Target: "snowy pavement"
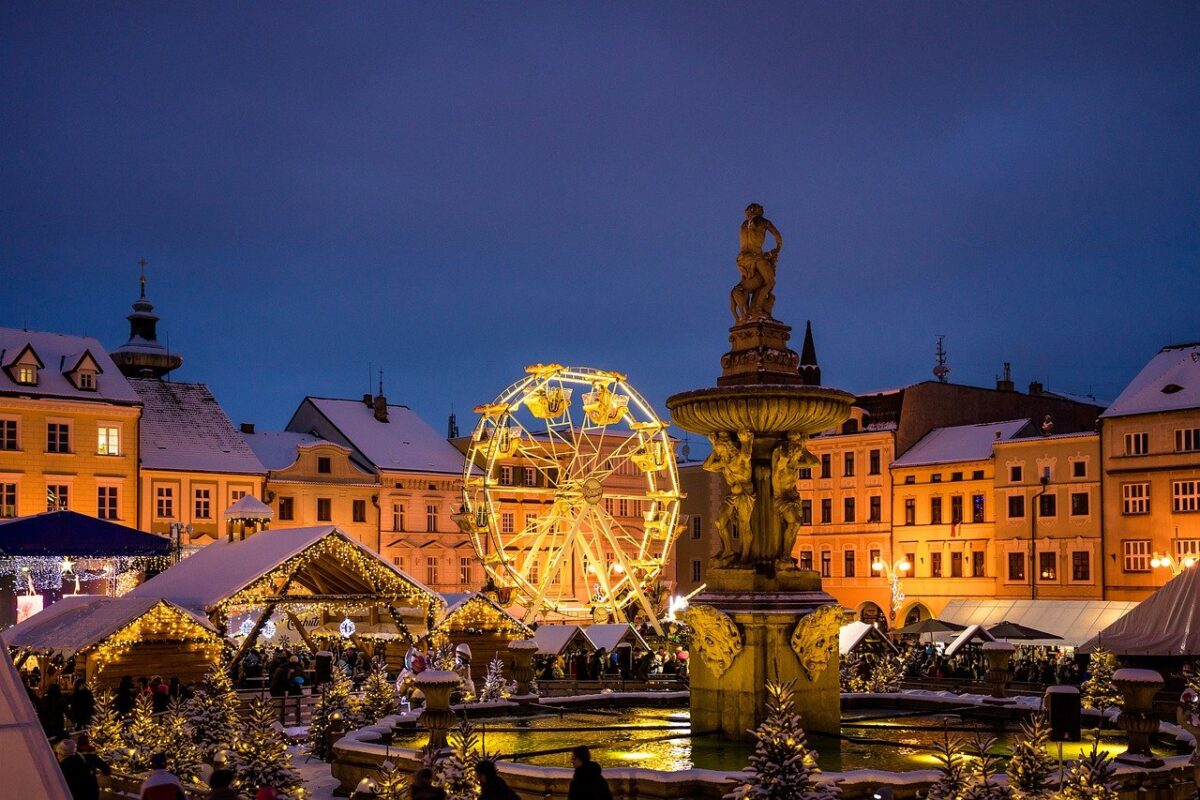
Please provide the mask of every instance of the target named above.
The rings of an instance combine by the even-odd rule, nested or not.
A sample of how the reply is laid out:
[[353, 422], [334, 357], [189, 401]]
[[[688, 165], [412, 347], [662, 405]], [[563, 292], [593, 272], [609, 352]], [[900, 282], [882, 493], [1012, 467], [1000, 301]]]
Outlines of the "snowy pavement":
[[330, 765], [320, 760], [313, 758], [306, 761], [307, 755], [306, 748], [299, 746], [294, 746], [288, 749], [292, 756], [292, 764], [300, 773], [311, 800], [331, 800], [334, 796], [333, 792], [339, 786], [339, 781], [332, 776], [330, 770]]

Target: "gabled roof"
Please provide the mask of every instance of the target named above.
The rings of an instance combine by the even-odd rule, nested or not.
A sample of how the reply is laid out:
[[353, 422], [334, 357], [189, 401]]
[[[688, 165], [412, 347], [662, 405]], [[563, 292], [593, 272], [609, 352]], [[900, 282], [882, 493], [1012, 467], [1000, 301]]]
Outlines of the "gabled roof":
[[993, 443], [1035, 433], [1028, 418], [1002, 422], [937, 428], [929, 432], [904, 454], [893, 462], [892, 467], [902, 467], [959, 462], [983, 461], [991, 457]]
[[0, 640], [9, 647], [57, 653], [67, 656], [93, 647], [140, 618], [160, 603], [215, 635], [215, 630], [208, 620], [167, 601], [152, 597], [114, 597], [90, 595], [65, 596], [55, 604], [0, 633]]
[[[0, 362], [6, 369], [0, 370], [0, 393], [32, 396], [58, 397], [123, 404], [138, 404], [140, 400], [99, 342], [93, 338], [7, 328], [0, 328]], [[96, 390], [79, 390], [66, 374], [74, 368], [84, 353], [90, 353], [104, 377], [98, 380]], [[40, 365], [37, 385], [17, 384], [6, 370], [28, 347], [32, 349]], [[74, 357], [76, 363], [67, 363]]]
[[839, 654], [844, 656], [851, 652], [869, 637], [881, 643], [893, 652], [898, 652], [896, 645], [885, 635], [874, 626], [857, 620], [841, 626], [839, 634]]
[[100, 374], [105, 373], [98, 359], [92, 354], [90, 350], [85, 350], [63, 356], [60, 362], [61, 370], [64, 374], [69, 374], [77, 371], [86, 359], [90, 359]]
[[169, 382], [153, 378], [129, 378], [129, 382], [144, 405], [139, 439], [142, 468], [168, 470], [263, 475], [267, 471], [226, 415], [205, 384]]
[[252, 433], [241, 432], [242, 437], [254, 452], [262, 464], [269, 470], [277, 471], [287, 469], [296, 463], [301, 448], [325, 445], [334, 447], [347, 453], [351, 448], [307, 433], [288, 431], [256, 431]]
[[[304, 402], [316, 409], [354, 450], [378, 470], [462, 474], [465, 456], [407, 406], [388, 403], [388, 422], [376, 420], [373, 409], [360, 400], [353, 400], [307, 397]], [[338, 438], [329, 432], [327, 438]]]
[[0, 752], [5, 753], [4, 784], [6, 796], [21, 798], [67, 798], [71, 796], [62, 773], [20, 677], [13, 665], [6, 648], [0, 648]]
[[252, 495], [248, 494], [243, 496], [225, 510], [224, 515], [225, 519], [274, 519], [274, 511], [267, 505]]
[[535, 631], [532, 638], [538, 646], [537, 655], [561, 655], [574, 645], [578, 645], [581, 649], [595, 651], [595, 646], [578, 625], [541, 625]]
[[464, 593], [448, 593], [441, 595], [447, 606], [445, 615], [435, 627], [440, 628], [452, 622], [456, 614], [465, 611], [474, 605], [482, 605], [495, 611], [501, 618], [507, 632], [527, 636], [532, 634], [532, 629], [514, 617], [489, 597], [479, 592], [468, 592]]
[[50, 512], [0, 521], [0, 556], [126, 557], [144, 555], [167, 555], [171, 549], [171, 542], [166, 538], [68, 510]]
[[1100, 417], [1106, 418], [1200, 408], [1200, 343], [1165, 347], [1147, 364]]
[[618, 644], [625, 642], [648, 651], [649, 646], [634, 627], [626, 622], [622, 624], [593, 624], [584, 628], [584, 633], [597, 649], [602, 649], [610, 653]]
[[1200, 655], [1200, 566], [1186, 569], [1083, 645], [1081, 651], [1088, 652], [1098, 645], [1118, 655], [1135, 655], [1184, 657]]

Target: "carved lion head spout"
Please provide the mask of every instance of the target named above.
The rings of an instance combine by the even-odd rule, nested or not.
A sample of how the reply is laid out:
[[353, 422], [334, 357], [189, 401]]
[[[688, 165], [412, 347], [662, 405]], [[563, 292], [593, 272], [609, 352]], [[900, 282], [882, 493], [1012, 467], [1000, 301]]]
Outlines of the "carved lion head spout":
[[791, 647], [799, 659], [805, 674], [810, 682], [815, 682], [825, 670], [834, 654], [839, 642], [839, 638], [841, 611], [835, 606], [822, 606], [804, 617], [795, 628], [790, 641]]
[[692, 605], [683, 614], [683, 621], [691, 627], [693, 632], [692, 647], [713, 671], [718, 678], [727, 671], [743, 648], [742, 636], [736, 625], [729, 616], [710, 606]]

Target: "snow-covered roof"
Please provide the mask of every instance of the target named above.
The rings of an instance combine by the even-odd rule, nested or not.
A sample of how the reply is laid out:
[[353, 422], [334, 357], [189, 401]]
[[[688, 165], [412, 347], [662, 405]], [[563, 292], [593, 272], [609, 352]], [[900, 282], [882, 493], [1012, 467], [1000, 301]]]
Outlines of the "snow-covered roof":
[[[0, 327], [0, 365], [9, 366], [29, 346], [45, 367], [38, 370], [37, 385], [17, 384], [6, 368], [0, 371], [0, 392], [37, 397], [41, 396], [70, 398], [78, 400], [133, 404], [141, 401], [101, 344], [94, 338]], [[84, 351], [90, 352], [100, 370], [94, 390], [77, 389], [67, 375], [77, 364]]]
[[382, 422], [376, 419], [373, 409], [360, 400], [351, 400], [308, 397], [305, 402], [311, 404], [353, 448], [379, 470], [386, 470], [462, 474], [465, 456], [409, 408], [399, 404], [388, 404], [388, 422]]
[[132, 590], [125, 597], [144, 597], [165, 598], [181, 606], [199, 613], [205, 613], [218, 604], [234, 595], [285, 562], [329, 536], [338, 536], [436, 603], [441, 599], [427, 587], [398, 569], [335, 526], [327, 525], [304, 528], [273, 529], [256, 533], [242, 540], [219, 539]]
[[624, 622], [624, 624], [593, 624], [584, 628], [584, 633], [597, 649], [602, 649], [608, 652], [613, 651], [620, 643], [625, 642], [645, 650], [650, 650], [649, 645], [642, 637], [634, 626]]
[[957, 634], [953, 641], [947, 646], [944, 652], [946, 656], [952, 656], [971, 642], [975, 640], [982, 642], [991, 642], [996, 640], [982, 625], [976, 624], [971, 624], [964, 630]]
[[1107, 418], [1188, 409], [1200, 408], [1200, 343], [1165, 347], [1153, 357], [1101, 416]]
[[1096, 636], [1084, 643], [1080, 649], [1086, 653], [1098, 645], [1118, 655], [1133, 655], [1191, 657], [1200, 655], [1200, 566], [1186, 569], [1118, 619], [1097, 632]]
[[537, 655], [559, 655], [565, 652], [569, 646], [577, 642], [587, 649], [595, 649], [593, 643], [584, 633], [581, 627], [577, 625], [542, 625], [536, 629], [532, 638], [538, 645]]
[[1117, 620], [1138, 604], [1130, 601], [1078, 600], [955, 599], [950, 601], [938, 616], [942, 620], [963, 625], [980, 624], [986, 628], [1003, 621], [1010, 622], [1060, 636], [1061, 640], [1038, 640], [1027, 643], [1054, 646], [1077, 646], [1094, 637], [1096, 633]]
[[509, 622], [512, 629], [520, 628], [529, 633], [531, 629], [482, 592], [464, 592], [462, 593], [445, 593], [440, 595], [446, 604], [445, 614], [439, 623], [439, 627], [451, 619], [458, 612], [472, 603], [481, 603], [491, 607], [500, 615]]
[[898, 648], [883, 634], [872, 625], [861, 621], [853, 621], [845, 625], [841, 626], [839, 634], [839, 652], [843, 657], [852, 651], [870, 636], [883, 643], [892, 651], [897, 652]]
[[243, 496], [225, 510], [224, 515], [226, 519], [274, 519], [274, 510], [252, 495], [247, 494]]
[[141, 378], [128, 380], [144, 404], [139, 440], [141, 460], [143, 469], [155, 469], [261, 475], [267, 473], [265, 468], [223, 411], [206, 385], [198, 383], [183, 383]]
[[300, 448], [314, 445], [327, 444], [341, 446], [310, 434], [290, 431], [256, 431], [252, 433], [243, 432], [240, 434], [267, 470], [283, 470], [293, 465], [298, 458]]
[[983, 461], [992, 456], [992, 446], [995, 442], [1011, 439], [1027, 433], [1032, 434], [1033, 429], [1028, 418], [1009, 421], [937, 428], [929, 432], [905, 453], [893, 462], [892, 467], [903, 467], [958, 462]]
[[5, 753], [4, 780], [5, 796], [17, 798], [70, 798], [71, 794], [19, 675], [13, 665], [6, 648], [0, 648], [0, 752]]
[[114, 597], [91, 595], [75, 595], [66, 597], [1, 633], [0, 638], [7, 647], [47, 651], [68, 655], [90, 648], [143, 616], [160, 603], [165, 603], [209, 630], [214, 630], [208, 620], [168, 602], [155, 597]]

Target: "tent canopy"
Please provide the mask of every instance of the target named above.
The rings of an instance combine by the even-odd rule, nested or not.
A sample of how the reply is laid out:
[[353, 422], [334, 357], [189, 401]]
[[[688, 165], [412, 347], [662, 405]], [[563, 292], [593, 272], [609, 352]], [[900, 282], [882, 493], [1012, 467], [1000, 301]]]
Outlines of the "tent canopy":
[[53, 511], [0, 522], [0, 557], [28, 556], [123, 557], [166, 555], [171, 552], [171, 541], [165, 537], [146, 533], [106, 520], [102, 520], [71, 511]]
[[839, 652], [843, 657], [851, 652], [865, 641], [869, 639], [882, 642], [885, 647], [893, 652], [898, 652], [898, 648], [891, 642], [889, 638], [872, 625], [859, 621], [854, 621], [840, 627]]
[[940, 614], [940, 618], [965, 625], [978, 624], [988, 628], [1003, 621], [1007, 621], [1057, 635], [1062, 639], [1030, 640], [1026, 644], [1054, 646], [1078, 646], [1115, 621], [1137, 604], [1132, 602], [1087, 600], [1021, 600], [957, 599], [949, 602]]
[[625, 623], [620, 624], [596, 624], [587, 626], [584, 630], [585, 634], [597, 650], [602, 649], [610, 653], [621, 643], [627, 643], [635, 647], [639, 647], [643, 650], [650, 650], [649, 645], [632, 625]]
[[561, 655], [573, 649], [593, 651], [597, 648], [584, 633], [581, 627], [577, 625], [542, 625], [537, 628], [532, 637], [538, 646], [537, 655]]
[[1192, 567], [1185, 570], [1121, 617], [1105, 627], [1081, 646], [1081, 651], [1089, 652], [1098, 645], [1118, 655], [1176, 656], [1200, 656], [1200, 568]]
[[62, 773], [19, 676], [5, 648], [0, 648], [0, 752], [5, 752], [4, 785], [6, 797], [23, 798], [67, 798], [71, 796]]

